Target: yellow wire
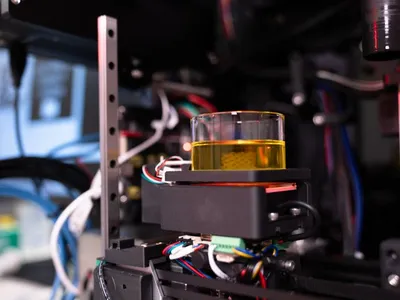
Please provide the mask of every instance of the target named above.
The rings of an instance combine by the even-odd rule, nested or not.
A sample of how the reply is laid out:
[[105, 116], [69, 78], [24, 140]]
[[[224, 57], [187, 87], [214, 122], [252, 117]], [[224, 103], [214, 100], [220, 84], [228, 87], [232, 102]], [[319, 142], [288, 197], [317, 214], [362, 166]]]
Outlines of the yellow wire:
[[239, 256], [246, 258], [250, 258], [250, 259], [254, 258], [254, 257], [248, 254], [242, 252], [234, 248], [232, 248], [233, 253]]
[[256, 265], [253, 271], [252, 278], [253, 279], [255, 279], [258, 274], [260, 271], [263, 264], [262, 260], [261, 262], [260, 260]]

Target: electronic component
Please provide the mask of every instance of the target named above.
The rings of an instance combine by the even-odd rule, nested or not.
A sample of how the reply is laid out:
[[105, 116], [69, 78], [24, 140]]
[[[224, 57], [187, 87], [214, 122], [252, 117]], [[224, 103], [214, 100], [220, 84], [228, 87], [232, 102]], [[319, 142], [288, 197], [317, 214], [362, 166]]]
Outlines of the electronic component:
[[[313, 226], [313, 217], [308, 210], [304, 210], [298, 215], [292, 215], [287, 207], [283, 208], [288, 199], [295, 199], [308, 203], [309, 187], [307, 181], [309, 177], [309, 170], [294, 169], [262, 171], [192, 171], [183, 168], [180, 172], [167, 172], [165, 180], [177, 183], [173, 185], [154, 184], [142, 179], [142, 216], [144, 222], [160, 224], [163, 229], [199, 233], [205, 232], [223, 236], [233, 236], [251, 239], [265, 239], [283, 236], [290, 236], [292, 232], [299, 228]], [[278, 183], [272, 189], [279, 188], [279, 183], [292, 182], [297, 183], [297, 190], [285, 192], [268, 192], [268, 182]], [[275, 213], [277, 217], [267, 221], [270, 213]]]
[[212, 237], [211, 244], [216, 245], [216, 247], [215, 251], [218, 252], [232, 254], [234, 248], [245, 248], [245, 243], [242, 238], [238, 238], [219, 236], [213, 235]]

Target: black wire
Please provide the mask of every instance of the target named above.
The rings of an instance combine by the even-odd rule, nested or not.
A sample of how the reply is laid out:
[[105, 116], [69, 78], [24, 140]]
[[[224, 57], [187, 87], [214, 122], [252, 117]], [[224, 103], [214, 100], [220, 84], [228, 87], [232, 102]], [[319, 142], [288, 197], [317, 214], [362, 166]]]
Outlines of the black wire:
[[311, 230], [302, 234], [300, 234], [288, 237], [287, 240], [291, 240], [296, 239], [294, 240], [304, 239], [313, 236], [317, 231], [321, 224], [321, 218], [319, 213], [314, 207], [307, 203], [300, 201], [290, 201], [279, 205], [278, 206], [277, 208], [281, 210], [284, 209], [294, 208], [299, 206], [306, 209], [306, 210], [310, 212], [313, 217], [313, 226]]
[[46, 158], [32, 157], [23, 157], [19, 158], [4, 160], [0, 160], [0, 179], [5, 178], [38, 178], [51, 180], [59, 182], [72, 189], [75, 189], [82, 193], [86, 191], [90, 188], [91, 180], [85, 172], [75, 165], [64, 163], [58, 160]]
[[23, 145], [22, 134], [20, 126], [20, 109], [19, 111], [20, 105], [20, 98], [19, 94], [20, 92], [19, 88], [15, 87], [14, 106], [14, 112], [15, 116], [14, 120], [16, 139], [17, 145], [20, 156], [25, 156], [25, 153]]

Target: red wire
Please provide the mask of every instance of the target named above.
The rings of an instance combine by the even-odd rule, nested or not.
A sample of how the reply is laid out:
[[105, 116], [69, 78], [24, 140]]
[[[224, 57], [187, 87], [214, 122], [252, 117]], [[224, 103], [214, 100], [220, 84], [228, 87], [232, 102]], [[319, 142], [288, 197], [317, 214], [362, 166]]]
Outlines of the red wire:
[[[263, 274], [263, 272], [259, 272], [259, 276], [260, 282], [261, 287], [265, 289], [267, 288], [267, 283], [265, 278]], [[268, 300], [265, 298], [263, 298], [263, 300]]]
[[[330, 174], [332, 171], [331, 160], [329, 156], [329, 142], [331, 141], [332, 137], [332, 128], [329, 126], [325, 126], [324, 131], [324, 151], [325, 165], [328, 166], [329, 172]], [[332, 112], [330, 102], [326, 93], [327, 92], [322, 91], [322, 100], [324, 109], [324, 113], [328, 115]]]
[[215, 106], [205, 99], [199, 96], [193, 94], [189, 94], [191, 95], [188, 95], [188, 100], [194, 104], [195, 104], [206, 109], [209, 112], [216, 112], [217, 110], [217, 108]]
[[156, 177], [151, 174], [150, 173], [147, 169], [146, 167], [144, 168], [143, 169], [143, 170], [146, 176], [147, 176], [156, 181], [160, 181], [161, 183], [161, 179], [157, 177]]
[[168, 158], [166, 159], [165, 159], [163, 163], [156, 169], [156, 174], [158, 175], [160, 171], [165, 165], [167, 162], [172, 160], [172, 161], [176, 160], [179, 161], [179, 159], [175, 158]]
[[187, 267], [194, 273], [199, 276], [203, 278], [204, 278], [206, 277], [197, 270], [185, 261], [181, 259], [178, 260], [182, 263]]
[[193, 117], [189, 111], [183, 108], [179, 108], [179, 113], [186, 117], [190, 119]]
[[231, 9], [231, 0], [220, 0], [221, 8], [222, 22], [225, 35], [229, 40], [233, 38], [234, 38], [235, 35], [233, 23]]
[[162, 252], [163, 255], [166, 255], [168, 250], [175, 245], [179, 243], [180, 242], [177, 242], [173, 243], [164, 248]]
[[81, 168], [88, 177], [89, 179], [93, 179], [93, 177], [91, 173], [87, 167], [82, 161], [80, 158], [76, 158], [75, 161], [76, 165]]
[[132, 138], [138, 138], [143, 137], [143, 134], [139, 132], [134, 131], [122, 130], [120, 131], [120, 135], [125, 137]]

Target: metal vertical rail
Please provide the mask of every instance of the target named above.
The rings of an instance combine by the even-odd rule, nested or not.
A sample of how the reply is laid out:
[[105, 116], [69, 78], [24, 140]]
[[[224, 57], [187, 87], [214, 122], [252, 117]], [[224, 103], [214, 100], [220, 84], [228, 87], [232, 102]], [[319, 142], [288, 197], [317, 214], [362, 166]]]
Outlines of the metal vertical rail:
[[118, 65], [117, 20], [106, 16], [100, 16], [98, 19], [98, 59], [99, 81], [99, 100], [100, 122], [101, 173], [101, 229], [103, 244], [103, 255], [110, 246], [110, 240], [119, 237], [119, 193], [118, 189], [119, 177], [119, 167], [118, 163], [119, 149], [118, 107]]

